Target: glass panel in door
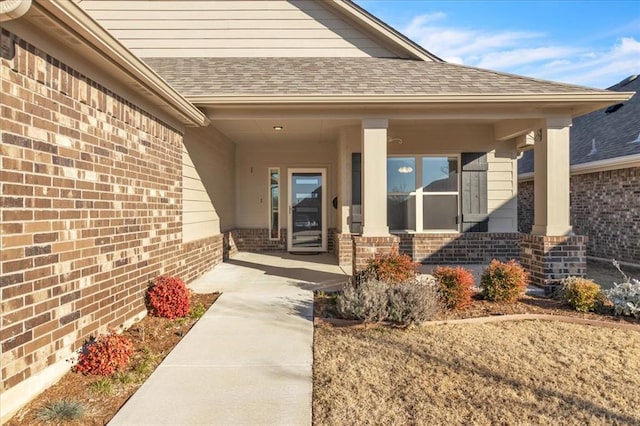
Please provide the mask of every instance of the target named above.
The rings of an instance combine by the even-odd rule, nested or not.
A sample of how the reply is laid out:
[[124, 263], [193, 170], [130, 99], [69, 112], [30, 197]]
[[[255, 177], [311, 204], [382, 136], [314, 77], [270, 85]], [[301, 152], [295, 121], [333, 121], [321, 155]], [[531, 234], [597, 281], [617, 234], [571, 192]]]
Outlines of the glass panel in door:
[[302, 251], [307, 250], [324, 250], [324, 243], [323, 238], [324, 234], [323, 211], [323, 172], [291, 172], [291, 185], [290, 189], [291, 197], [291, 225], [290, 250], [294, 251], [298, 250]]

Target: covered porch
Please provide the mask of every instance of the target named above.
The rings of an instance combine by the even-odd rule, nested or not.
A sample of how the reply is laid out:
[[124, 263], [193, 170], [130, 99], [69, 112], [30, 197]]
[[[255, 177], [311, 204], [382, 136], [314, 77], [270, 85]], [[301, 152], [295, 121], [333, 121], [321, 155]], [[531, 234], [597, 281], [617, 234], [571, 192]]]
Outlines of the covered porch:
[[[360, 111], [343, 109], [321, 111], [296, 108], [280, 108], [270, 111], [220, 110], [210, 114], [212, 126], [235, 144], [235, 209], [232, 228], [225, 231], [224, 246], [228, 257], [239, 251], [329, 252], [334, 254], [339, 265], [358, 272], [374, 254], [397, 250], [426, 265], [443, 264], [487, 264], [493, 259], [518, 259], [531, 272], [534, 283], [544, 285], [568, 275], [583, 275], [586, 271], [585, 238], [572, 235], [569, 220], [569, 116], [542, 118], [520, 112], [409, 111], [397, 105], [385, 108], [387, 118], [371, 111], [364, 117]], [[536, 206], [536, 226], [530, 235], [517, 232], [517, 159], [521, 151], [536, 147], [536, 187], [540, 192]]]
[[[262, 58], [257, 62], [242, 58], [148, 60], [149, 64], [184, 91], [186, 97], [205, 112], [211, 123], [208, 127], [186, 131], [185, 145], [199, 172], [205, 169], [229, 169], [224, 177], [211, 180], [212, 196], [227, 257], [238, 251], [334, 252], [340, 265], [350, 265], [356, 273], [375, 254], [398, 250], [425, 264], [487, 264], [492, 259], [517, 259], [530, 271], [534, 284], [545, 285], [571, 275], [584, 275], [586, 268], [585, 238], [573, 235], [569, 213], [569, 131], [572, 119], [633, 95], [548, 82], [444, 63], [380, 58]], [[531, 234], [517, 233], [517, 158], [527, 148], [535, 151], [535, 221]], [[223, 162], [218, 159], [221, 145], [225, 146]], [[191, 75], [195, 79], [187, 82], [183, 75]]]

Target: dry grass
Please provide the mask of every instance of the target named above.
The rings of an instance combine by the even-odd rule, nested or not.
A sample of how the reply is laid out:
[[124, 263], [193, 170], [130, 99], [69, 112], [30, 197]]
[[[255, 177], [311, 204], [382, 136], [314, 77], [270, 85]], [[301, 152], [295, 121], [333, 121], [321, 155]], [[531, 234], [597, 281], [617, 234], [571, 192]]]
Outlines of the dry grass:
[[554, 322], [528, 321], [477, 325], [455, 325], [431, 326], [407, 331], [387, 328], [368, 329], [336, 328], [325, 326], [316, 328], [315, 339], [313, 420], [315, 425], [500, 424], [640, 424], [640, 333]]

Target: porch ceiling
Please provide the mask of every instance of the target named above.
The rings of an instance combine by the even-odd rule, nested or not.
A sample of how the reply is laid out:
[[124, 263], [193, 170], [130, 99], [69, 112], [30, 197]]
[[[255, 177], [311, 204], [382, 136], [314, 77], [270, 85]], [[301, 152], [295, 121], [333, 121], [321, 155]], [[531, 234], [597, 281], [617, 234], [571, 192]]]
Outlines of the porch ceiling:
[[[236, 143], [241, 144], [261, 142], [268, 143], [288, 142], [321, 143], [333, 142], [338, 139], [341, 129], [359, 127], [362, 119], [348, 118], [343, 119], [331, 118], [304, 118], [288, 117], [283, 115], [256, 119], [247, 118], [239, 119], [213, 119], [212, 122], [215, 127]], [[389, 119], [389, 137], [393, 138], [395, 133], [407, 128], [417, 128], [435, 125], [459, 124], [462, 120], [444, 119], [415, 119]], [[493, 118], [476, 117], [463, 119], [465, 124], [484, 124], [491, 125], [500, 120]], [[282, 130], [275, 130], [275, 126], [282, 126]]]

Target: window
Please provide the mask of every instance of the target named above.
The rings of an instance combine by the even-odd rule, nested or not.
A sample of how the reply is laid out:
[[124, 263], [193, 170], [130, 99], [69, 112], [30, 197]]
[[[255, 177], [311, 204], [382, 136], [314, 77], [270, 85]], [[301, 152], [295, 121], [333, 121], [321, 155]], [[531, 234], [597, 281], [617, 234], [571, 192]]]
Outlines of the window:
[[420, 232], [425, 231], [458, 231], [459, 201], [459, 162], [457, 156], [435, 157], [427, 156], [388, 157], [387, 162], [387, 203], [388, 225], [391, 230], [399, 230]]
[[280, 237], [279, 232], [280, 227], [279, 214], [279, 205], [280, 183], [280, 175], [279, 168], [269, 168], [269, 236], [270, 240], [279, 240]]

